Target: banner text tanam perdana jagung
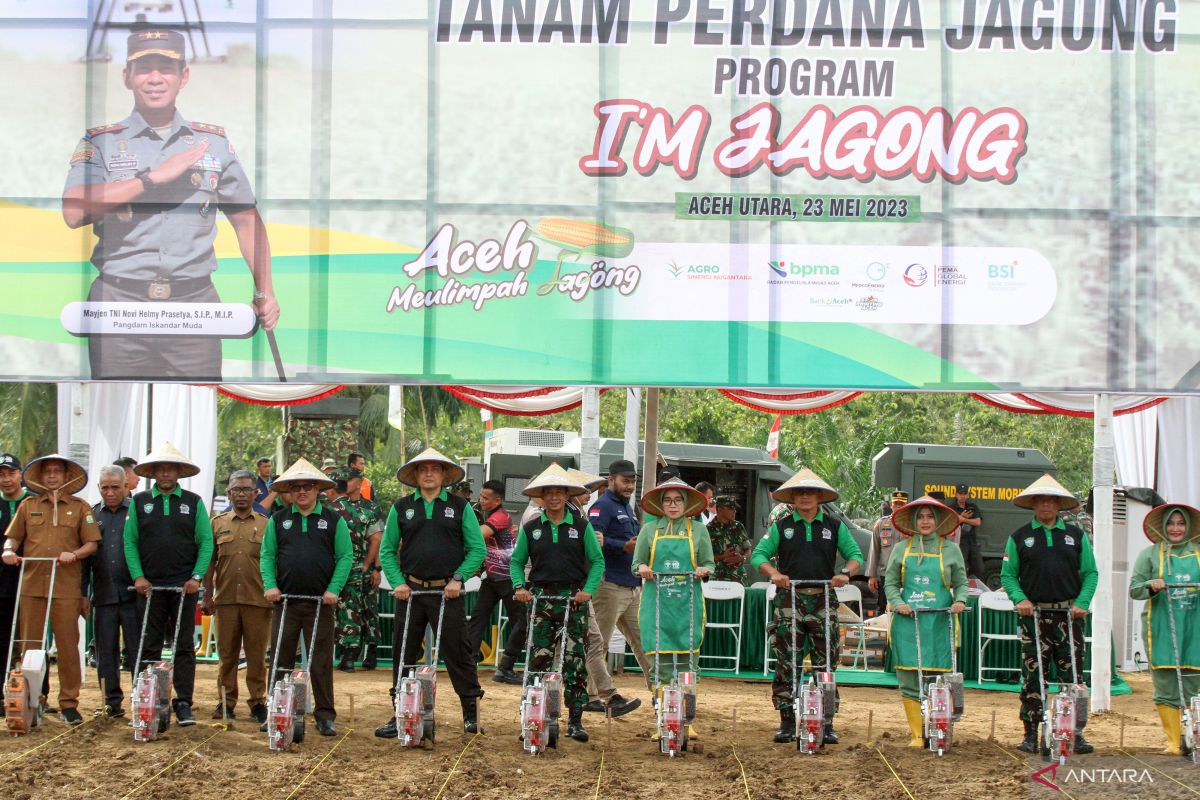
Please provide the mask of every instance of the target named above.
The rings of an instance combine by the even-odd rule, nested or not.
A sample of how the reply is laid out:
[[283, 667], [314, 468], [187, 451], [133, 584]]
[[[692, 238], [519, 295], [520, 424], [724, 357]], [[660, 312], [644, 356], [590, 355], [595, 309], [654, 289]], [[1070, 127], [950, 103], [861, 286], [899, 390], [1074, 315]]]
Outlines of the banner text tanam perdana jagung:
[[[926, 48], [921, 0], [653, 0], [653, 23], [645, 29], [655, 45], [665, 45], [690, 34], [691, 44], [702, 47], [746, 47]], [[1133, 51], [1140, 46], [1151, 52], [1173, 52], [1176, 47], [1177, 0], [958, 0], [956, 23], [944, 26], [941, 39], [948, 50], [1000, 50]], [[439, 0], [436, 33], [437, 43], [626, 45], [631, 42], [631, 8], [651, 8], [651, 0], [635, 4], [629, 0]]]

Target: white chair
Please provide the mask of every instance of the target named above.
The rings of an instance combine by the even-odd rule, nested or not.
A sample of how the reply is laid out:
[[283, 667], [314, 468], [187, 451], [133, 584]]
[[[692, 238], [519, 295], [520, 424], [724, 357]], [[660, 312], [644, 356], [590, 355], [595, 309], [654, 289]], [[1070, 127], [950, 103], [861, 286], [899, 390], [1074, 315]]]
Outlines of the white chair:
[[977, 680], [984, 681], [984, 672], [1020, 672], [1020, 667], [984, 667], [987, 646], [994, 642], [1020, 642], [1020, 637], [1018, 633], [995, 632], [985, 632], [986, 612], [990, 611], [1003, 613], [1011, 615], [1016, 608], [1004, 591], [990, 591], [982, 593], [979, 597], [977, 626], [978, 634], [977, 638], [978, 660]]
[[[857, 669], [861, 658], [863, 669], [869, 669], [866, 656], [865, 643], [866, 636], [862, 593], [860, 587], [852, 583], [834, 589], [839, 606], [838, 624], [842, 628], [857, 631], [857, 646], [854, 650], [854, 660], [850, 668]], [[841, 605], [858, 607], [849, 609], [856, 615], [857, 619], [843, 618], [840, 612]]]
[[721, 623], [709, 621], [707, 613], [705, 617], [705, 630], [728, 630], [733, 637], [735, 644], [735, 654], [731, 656], [709, 655], [700, 655], [698, 661], [705, 659], [722, 661], [732, 661], [732, 666], [728, 668], [712, 667], [713, 670], [737, 672], [739, 670], [742, 636], [742, 621], [744, 617], [745, 595], [745, 587], [741, 582], [711, 580], [702, 583], [703, 600], [715, 603], [737, 603], [736, 622]]
[[463, 592], [469, 593], [473, 592], [477, 592], [481, 589], [482, 580], [480, 576], [476, 575], [468, 579], [463, 586]]
[[769, 629], [772, 618], [772, 603], [776, 593], [776, 587], [768, 581], [760, 581], [751, 585], [749, 589], [763, 590], [766, 594], [764, 606], [764, 650], [763, 673], [764, 677], [772, 673], [775, 660], [772, 651], [772, 639]]

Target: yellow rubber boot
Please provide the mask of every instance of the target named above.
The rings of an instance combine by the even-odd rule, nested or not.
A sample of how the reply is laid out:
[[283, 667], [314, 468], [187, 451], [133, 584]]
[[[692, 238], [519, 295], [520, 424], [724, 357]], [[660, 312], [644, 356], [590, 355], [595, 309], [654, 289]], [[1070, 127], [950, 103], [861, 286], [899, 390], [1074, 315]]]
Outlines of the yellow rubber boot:
[[911, 732], [910, 747], [920, 748], [924, 747], [923, 724], [920, 702], [907, 698], [903, 698], [903, 704], [908, 724]]
[[1165, 705], [1156, 705], [1159, 714], [1162, 726], [1167, 737], [1167, 746], [1163, 754], [1181, 756], [1181, 736], [1182, 726], [1180, 709]]

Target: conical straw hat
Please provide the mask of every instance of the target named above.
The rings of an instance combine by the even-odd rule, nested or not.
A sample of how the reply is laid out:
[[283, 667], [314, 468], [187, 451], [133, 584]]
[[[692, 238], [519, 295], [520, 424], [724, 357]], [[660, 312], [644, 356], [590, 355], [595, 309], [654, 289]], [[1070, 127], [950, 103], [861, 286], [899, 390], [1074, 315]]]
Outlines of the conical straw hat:
[[692, 517], [701, 513], [707, 506], [708, 500], [705, 495], [678, 478], [672, 478], [658, 485], [644, 494], [641, 501], [642, 508], [648, 513], [658, 517], [667, 517], [662, 504], [662, 495], [668, 490], [681, 490], [685, 500], [683, 517]]
[[466, 475], [465, 470], [451, 459], [432, 448], [428, 448], [421, 453], [404, 464], [397, 470], [396, 477], [402, 482], [410, 486], [417, 486], [416, 470], [419, 464], [428, 462], [441, 464], [444, 468], [443, 487], [458, 483], [464, 479]]
[[1050, 475], [1046, 473], [1013, 499], [1014, 504], [1021, 508], [1032, 509], [1034, 498], [1039, 496], [1052, 497], [1058, 499], [1058, 507], [1060, 511], [1070, 510], [1076, 508], [1080, 505], [1079, 500]]
[[794, 490], [801, 488], [814, 488], [818, 490], [818, 502], [822, 503], [834, 501], [838, 498], [839, 493], [807, 467], [803, 467], [777, 489], [773, 492], [772, 497], [777, 501], [787, 503], [793, 502]]
[[273, 491], [291, 493], [293, 482], [311, 482], [317, 484], [322, 490], [332, 487], [336, 484], [323, 472], [305, 458], [300, 458], [270, 484]]
[[153, 468], [158, 464], [165, 463], [178, 465], [180, 469], [179, 478], [185, 478], [192, 477], [200, 473], [200, 468], [185, 455], [171, 442], [165, 441], [158, 448], [153, 450], [133, 468], [134, 473], [142, 477], [154, 478]]
[[522, 493], [529, 497], [541, 497], [544, 489], [554, 487], [558, 487], [566, 489], [568, 496], [582, 493], [587, 489], [581, 482], [571, 477], [566, 470], [556, 463], [552, 463], [548, 468], [531, 480]]
[[1153, 542], [1168, 542], [1165, 529], [1167, 520], [1170, 514], [1177, 510], [1183, 513], [1188, 526], [1185, 541], [1193, 541], [1200, 540], [1200, 510], [1184, 504], [1165, 504], [1154, 508], [1148, 513], [1143, 522], [1143, 533]]
[[607, 486], [607, 479], [584, 471], [569, 467], [566, 471], [568, 477], [576, 483], [591, 491]]
[[929, 496], [923, 496], [902, 506], [894, 511], [891, 516], [892, 523], [903, 535], [911, 537], [918, 534], [916, 526], [916, 512], [922, 507], [929, 507], [934, 510], [936, 517], [935, 533], [941, 537], [948, 536], [956, 530], [959, 524], [958, 515], [951, 508]]
[[22, 477], [29, 488], [36, 493], [46, 494], [47, 490], [42, 480], [42, 469], [46, 461], [56, 460], [65, 463], [67, 472], [63, 484], [57, 491], [60, 495], [73, 494], [83, 489], [87, 482], [87, 472], [81, 465], [69, 458], [60, 454], [54, 453], [31, 460], [25, 467], [22, 473]]

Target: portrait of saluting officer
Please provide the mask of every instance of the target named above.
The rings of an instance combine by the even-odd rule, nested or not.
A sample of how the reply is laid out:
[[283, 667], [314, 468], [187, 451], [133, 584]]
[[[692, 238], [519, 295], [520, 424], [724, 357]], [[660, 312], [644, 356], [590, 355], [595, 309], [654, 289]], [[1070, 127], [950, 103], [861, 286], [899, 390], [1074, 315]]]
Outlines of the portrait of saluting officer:
[[[124, 120], [89, 129], [73, 151], [63, 196], [63, 217], [72, 230], [91, 223], [97, 240], [90, 260], [99, 272], [88, 293], [89, 302], [206, 303], [221, 302], [210, 278], [217, 267], [214, 249], [216, 211], [223, 212], [231, 224], [254, 281], [253, 306], [262, 327], [272, 330], [280, 314], [272, 283], [269, 243], [249, 180], [222, 126], [185, 119], [176, 107], [177, 97], [189, 81], [183, 34], [166, 28], [143, 28], [129, 35], [123, 85], [133, 93], [134, 109]], [[209, 335], [147, 335], [123, 334], [90, 335], [88, 345], [92, 379], [155, 379], [220, 380], [222, 371], [221, 338]]]

